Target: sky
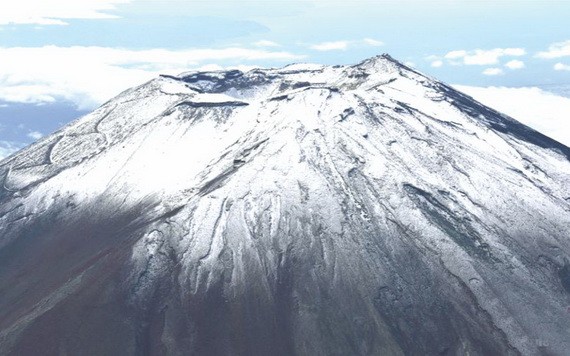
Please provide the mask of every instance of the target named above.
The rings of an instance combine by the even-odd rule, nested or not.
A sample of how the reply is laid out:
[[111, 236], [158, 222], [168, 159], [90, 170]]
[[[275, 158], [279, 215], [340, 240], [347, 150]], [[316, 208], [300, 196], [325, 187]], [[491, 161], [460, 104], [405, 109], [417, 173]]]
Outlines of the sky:
[[149, 80], [160, 74], [175, 74], [196, 69], [213, 70], [231, 68], [246, 70], [256, 67], [277, 67], [296, 62], [331, 64], [351, 64], [381, 53], [386, 53], [426, 74], [453, 85], [479, 100], [570, 146], [570, 25], [570, 1], [542, 0], [420, 0], [352, 0], [240, 0], [19, 0], [0, 3], [0, 158], [52, 132], [71, 120], [87, 113], [124, 90]]

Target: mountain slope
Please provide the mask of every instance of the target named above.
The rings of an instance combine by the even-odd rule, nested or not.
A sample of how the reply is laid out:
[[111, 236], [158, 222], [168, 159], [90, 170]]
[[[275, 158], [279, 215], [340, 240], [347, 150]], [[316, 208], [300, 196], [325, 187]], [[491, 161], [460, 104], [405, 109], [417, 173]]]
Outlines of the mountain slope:
[[442, 354], [546, 354], [563, 355], [570, 345], [570, 261], [570, 149], [383, 54], [353, 66], [294, 65], [268, 70], [187, 73], [176, 77], [164, 76], [121, 94], [92, 113], [0, 163], [0, 348], [0, 354], [243, 354], [251, 355]]

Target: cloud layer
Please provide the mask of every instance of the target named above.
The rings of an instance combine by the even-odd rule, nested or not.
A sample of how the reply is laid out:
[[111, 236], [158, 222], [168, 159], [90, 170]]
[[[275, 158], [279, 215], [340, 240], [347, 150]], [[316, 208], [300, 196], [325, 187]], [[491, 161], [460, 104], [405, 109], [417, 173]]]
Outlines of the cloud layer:
[[[448, 52], [442, 56], [431, 55], [424, 58], [430, 62], [431, 67], [438, 68], [443, 67], [445, 64], [455, 66], [488, 66], [480, 73], [487, 76], [499, 76], [505, 74], [504, 68], [511, 70], [519, 70], [525, 68], [525, 62], [518, 59], [513, 59], [513, 57], [521, 57], [527, 54], [526, 49], [514, 47], [510, 48], [478, 49], [470, 50], [453, 50]], [[508, 62], [502, 63], [503, 58]]]
[[510, 68], [508, 69], [515, 70], [525, 68], [525, 64], [523, 61], [517, 60], [511, 60], [505, 64], [505, 67]]
[[444, 58], [458, 64], [473, 65], [493, 65], [498, 64], [501, 57], [516, 57], [525, 55], [526, 53], [525, 49], [521, 48], [494, 48], [496, 49], [487, 50], [477, 49], [472, 51], [458, 50], [452, 51], [447, 53]]
[[488, 76], [494, 76], [503, 75], [504, 73], [504, 71], [500, 68], [487, 68], [481, 73]]
[[73, 19], [102, 19], [117, 18], [111, 12], [116, 9], [116, 5], [132, 2], [129, 0], [24, 0], [19, 0], [17, 1], [3, 1], [0, 7], [0, 25], [15, 24], [59, 25], [67, 25], [66, 20]]
[[17, 145], [11, 142], [5, 141], [0, 141], [0, 160], [4, 159], [5, 158], [19, 149], [22, 148], [22, 145]]
[[561, 63], [556, 63], [553, 68], [558, 71], [570, 71], [570, 65], [568, 65]]
[[562, 42], [554, 43], [549, 46], [548, 50], [537, 53], [536, 57], [546, 59], [553, 59], [565, 57], [570, 57], [570, 40]]
[[375, 39], [369, 38], [365, 38], [360, 40], [349, 41], [345, 40], [324, 42], [315, 44], [309, 46], [309, 48], [314, 50], [323, 52], [326, 51], [333, 51], [346, 50], [352, 46], [363, 46], [376, 47], [383, 46], [384, 42]]
[[346, 50], [348, 47], [350, 43], [349, 41], [333, 41], [329, 42], [325, 42], [317, 44], [310, 46], [310, 48], [319, 51], [323, 51], [342, 50]]
[[506, 87], [476, 87], [455, 85], [455, 87], [471, 96], [482, 103], [508, 115], [546, 135], [570, 147], [570, 98], [558, 96], [535, 87], [510, 88]]

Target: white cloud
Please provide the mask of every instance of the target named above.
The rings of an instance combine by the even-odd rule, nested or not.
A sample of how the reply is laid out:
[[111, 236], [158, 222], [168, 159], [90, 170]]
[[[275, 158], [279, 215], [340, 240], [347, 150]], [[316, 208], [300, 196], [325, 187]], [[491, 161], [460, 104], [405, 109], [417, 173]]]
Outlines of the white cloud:
[[463, 50], [456, 50], [454, 51], [448, 52], [444, 57], [447, 59], [459, 59], [464, 57], [467, 55], [467, 51]]
[[289, 61], [297, 60], [304, 57], [287, 52], [240, 48], [172, 50], [159, 49], [145, 50], [131, 50], [101, 47], [66, 47], [47, 46], [28, 48], [0, 48], [0, 100], [11, 102], [36, 103], [51, 102], [61, 99], [72, 101], [81, 109], [91, 109], [126, 89], [156, 77], [159, 73], [176, 74], [200, 67], [212, 62], [225, 61], [241, 62], [262, 60]]
[[370, 46], [376, 47], [383, 46], [384, 44], [384, 42], [369, 38], [362, 39], [364, 43]]
[[541, 58], [548, 59], [552, 59], [570, 56], [570, 40], [556, 43], [550, 45], [547, 51], [540, 52], [536, 54], [536, 57]]
[[28, 137], [34, 140], [38, 140], [43, 137], [43, 134], [41, 132], [37, 131], [32, 131], [27, 134]]
[[369, 38], [365, 38], [361, 40], [345, 41], [347, 40], [337, 41], [331, 41], [314, 44], [309, 46], [309, 48], [319, 51], [331, 51], [346, 50], [352, 46], [367, 46], [376, 47], [383, 46], [384, 42], [375, 39]]
[[523, 56], [526, 54], [526, 50], [522, 48], [507, 48], [505, 49], [498, 49], [506, 56]]
[[416, 64], [414, 62], [410, 61], [406, 61], [404, 64], [409, 67], [413, 67], [412, 68], [416, 66]]
[[[193, 69], [193, 71], [213, 71], [230, 70], [228, 69], [235, 70], [239, 70], [243, 72], [246, 72], [253, 69], [260, 68], [260, 66], [256, 65], [245, 65], [227, 66], [225, 67], [218, 64], [207, 64]], [[184, 73], [179, 73], [182, 74]]]
[[20, 146], [16, 145], [13, 143], [5, 141], [0, 141], [0, 160], [4, 159], [5, 158], [16, 151], [21, 148]]
[[458, 50], [448, 52], [444, 57], [445, 58], [452, 61], [462, 60], [462, 63], [466, 65], [493, 65], [498, 64], [501, 57], [509, 56], [512, 57], [522, 56], [526, 54], [525, 48], [496, 48], [495, 49], [487, 50], [477, 49], [472, 51]]
[[510, 68], [508, 69], [515, 70], [525, 68], [525, 64], [523, 61], [517, 60], [511, 60], [505, 64], [505, 67]]
[[570, 147], [570, 98], [563, 97], [547, 92], [535, 87], [512, 88], [504, 87], [477, 87], [463, 86], [455, 85], [457, 89], [466, 93], [482, 103], [508, 115], [546, 135]]
[[438, 60], [431, 62], [431, 66], [435, 68], [438, 68], [443, 66], [443, 61], [439, 60]]
[[317, 44], [310, 46], [310, 48], [319, 51], [327, 51], [342, 50], [346, 50], [348, 47], [350, 43], [349, 41], [334, 41], [330, 42], [325, 42]]
[[556, 63], [553, 68], [558, 71], [570, 71], [570, 65], [568, 65], [561, 63]]
[[4, 0], [0, 6], [0, 25], [15, 24], [61, 25], [68, 24], [65, 20], [74, 19], [102, 19], [117, 18], [111, 12], [116, 9], [116, 5], [121, 4], [128, 3], [132, 0], [26, 0], [8, 1]]
[[277, 43], [269, 40], [261, 40], [254, 43], [253, 44], [258, 47], [277, 47], [281, 46]]
[[499, 68], [487, 68], [481, 73], [488, 76], [496, 76], [504, 74], [503, 70]]

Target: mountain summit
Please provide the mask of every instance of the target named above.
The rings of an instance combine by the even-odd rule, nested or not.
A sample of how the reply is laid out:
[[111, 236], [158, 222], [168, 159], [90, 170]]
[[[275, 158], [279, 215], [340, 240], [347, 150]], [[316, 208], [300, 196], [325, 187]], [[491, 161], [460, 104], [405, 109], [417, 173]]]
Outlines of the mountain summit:
[[568, 355], [570, 338], [570, 149], [436, 80], [425, 76], [383, 54], [352, 66], [289, 65], [284, 68], [186, 73], [179, 76], [163, 76], [119, 95], [90, 114], [0, 162], [0, 354], [37, 355]]

